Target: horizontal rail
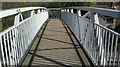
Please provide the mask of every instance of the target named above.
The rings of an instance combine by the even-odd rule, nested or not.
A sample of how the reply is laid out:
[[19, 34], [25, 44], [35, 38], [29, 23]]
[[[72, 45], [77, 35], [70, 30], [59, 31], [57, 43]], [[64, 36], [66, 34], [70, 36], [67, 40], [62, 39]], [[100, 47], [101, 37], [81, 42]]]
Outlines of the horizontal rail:
[[114, 18], [120, 18], [120, 11], [118, 10], [114, 10], [102, 8], [90, 7], [67, 7], [62, 9], [76, 9], [81, 10], [90, 11], [96, 13], [102, 14], [103, 15], [110, 16]]
[[1, 10], [0, 13], [0, 18], [6, 17], [9, 16], [22, 12], [24, 12], [37, 9], [47, 9], [44, 7], [25, 7], [23, 8], [17, 8], [6, 10]]

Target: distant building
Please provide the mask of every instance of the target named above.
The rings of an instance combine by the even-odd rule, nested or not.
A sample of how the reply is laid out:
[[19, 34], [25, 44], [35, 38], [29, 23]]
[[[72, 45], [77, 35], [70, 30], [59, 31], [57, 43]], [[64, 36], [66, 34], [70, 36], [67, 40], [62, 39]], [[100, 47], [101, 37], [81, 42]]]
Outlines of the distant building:
[[[115, 10], [120, 10], [120, 6], [115, 3], [117, 2], [112, 2], [112, 8]], [[116, 26], [120, 25], [120, 19], [116, 19]]]
[[[103, 22], [100, 22], [100, 24], [113, 29], [117, 26], [120, 25], [120, 19], [115, 19], [111, 17], [100, 15], [99, 14], [99, 19]], [[120, 6], [115, 3], [117, 2], [111, 2], [111, 5], [110, 6], [104, 5], [96, 5], [90, 7], [104, 8], [116, 10], [120, 10]]]

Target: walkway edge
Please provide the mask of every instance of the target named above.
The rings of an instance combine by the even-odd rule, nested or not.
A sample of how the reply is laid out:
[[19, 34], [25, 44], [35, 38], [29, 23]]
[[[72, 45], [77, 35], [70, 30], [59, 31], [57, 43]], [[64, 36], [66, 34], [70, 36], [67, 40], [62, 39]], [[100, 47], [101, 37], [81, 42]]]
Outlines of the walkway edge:
[[47, 19], [44, 24], [40, 27], [40, 29], [35, 36], [33, 40], [29, 46], [25, 53], [21, 59], [19, 65], [18, 63], [18, 67], [22, 67], [21, 66], [23, 63], [28, 53], [36, 39], [39, 33], [45, 24], [46, 25], [50, 20], [51, 19]]
[[61, 22], [65, 23], [65, 24], [69, 29], [73, 36], [74, 36], [80, 47], [83, 47], [81, 48], [87, 58], [90, 63], [92, 67], [95, 67], [95, 65], [87, 53], [85, 49], [77, 38], [74, 33], [70, 28], [64, 21], [65, 20], [60, 19], [61, 21]]

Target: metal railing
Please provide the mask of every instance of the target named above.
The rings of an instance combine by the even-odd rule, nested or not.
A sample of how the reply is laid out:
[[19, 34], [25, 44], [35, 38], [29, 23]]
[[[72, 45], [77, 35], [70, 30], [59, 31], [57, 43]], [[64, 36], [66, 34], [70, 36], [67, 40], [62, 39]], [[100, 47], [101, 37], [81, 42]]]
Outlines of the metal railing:
[[[34, 40], [37, 35], [38, 32], [42, 26], [48, 18], [48, 12], [46, 8], [42, 7], [28, 7], [24, 8], [19, 8], [7, 10], [0, 11], [0, 18], [6, 17], [12, 15], [16, 15], [15, 17], [15, 21], [13, 26], [0, 33], [0, 66], [6, 67], [10, 67], [17, 66], [21, 63], [22, 63], [21, 61], [23, 60], [27, 50], [29, 50], [29, 47], [33, 46], [32, 45], [33, 40]], [[31, 15], [29, 18], [25, 19], [22, 18], [22, 13], [27, 11], [30, 11], [30, 15]], [[37, 14], [34, 13], [34, 10], [37, 10]], [[20, 17], [23, 20], [21, 21], [20, 22]]]
[[[118, 65], [119, 67], [120, 63], [120, 34], [117, 33], [103, 26], [98, 23], [99, 22], [97, 16], [95, 15], [101, 14], [111, 16], [115, 18], [120, 18], [120, 16], [116, 15], [116, 14], [120, 13], [120, 11], [110, 10], [109, 9], [95, 8], [92, 7], [92, 9], [88, 7], [67, 7], [69, 8], [65, 8], [60, 11], [62, 11], [61, 14], [61, 18], [70, 28], [82, 45], [86, 51], [92, 61], [95, 65]], [[81, 10], [90, 11], [92, 13], [90, 19], [86, 18], [82, 16], [81, 15]], [[75, 14], [73, 10], [75, 9], [77, 12], [77, 14]], [[115, 15], [113, 15], [114, 13]]]

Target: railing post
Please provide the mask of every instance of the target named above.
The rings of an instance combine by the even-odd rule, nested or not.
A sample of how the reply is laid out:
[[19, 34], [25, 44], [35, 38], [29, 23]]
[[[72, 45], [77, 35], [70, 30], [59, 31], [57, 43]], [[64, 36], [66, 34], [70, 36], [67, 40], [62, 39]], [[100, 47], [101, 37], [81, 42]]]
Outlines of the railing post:
[[41, 12], [43, 12], [43, 9], [41, 9]]
[[93, 22], [95, 22], [94, 13], [92, 12], [90, 12], [90, 20]]
[[44, 12], [48, 10], [44, 9]]
[[38, 8], [37, 13], [40, 13], [40, 9], [39, 10]]
[[95, 14], [94, 12], [90, 12], [90, 18], [91, 22], [95, 22], [95, 23], [99, 24], [99, 18], [97, 13]]
[[18, 14], [17, 16], [16, 14], [14, 21], [14, 25], [18, 24], [20, 20], [20, 14]]
[[99, 20], [98, 14], [95, 14], [94, 17], [94, 22], [98, 24], [100, 23]]
[[[101, 63], [97, 63], [101, 65], [106, 64], [104, 62], [104, 58], [105, 58], [103, 54], [104, 54], [104, 49], [102, 45], [103, 43], [103, 38], [101, 32], [102, 34], [102, 30], [98, 29], [100, 28], [97, 29], [99, 36], [98, 37], [98, 41], [99, 53], [99, 61], [97, 61]], [[91, 21], [96, 23], [99, 24], [99, 18], [97, 12], [96, 14], [92, 13]], [[94, 15], [94, 16], [93, 17], [93, 15]]]
[[43, 12], [45, 12], [45, 9], [43, 9]]
[[14, 25], [18, 24], [20, 22], [20, 18], [22, 22], [23, 18], [21, 11], [20, 13], [20, 10], [18, 10], [18, 13], [15, 17], [14, 21]]
[[34, 14], [34, 10], [31, 11], [31, 16], [35, 15]]
[[65, 11], [66, 13], [66, 9], [64, 9]]
[[81, 10], [77, 10], [78, 17], [79, 16], [81, 16]]
[[[104, 59], [103, 55], [104, 51], [104, 48], [102, 46], [103, 42], [102, 44], [103, 40], [101, 32], [102, 34], [102, 30], [99, 28], [97, 28], [96, 34], [100, 34], [96, 37], [98, 37], [98, 46], [99, 50], [98, 61], [98, 65], [103, 65], [104, 63], [103, 64], [104, 60], [102, 59]], [[96, 14], [92, 12], [90, 12], [90, 18], [91, 22], [99, 24], [99, 18], [97, 12]]]
[[23, 20], [23, 16], [21, 12], [20, 15], [21, 20]]
[[73, 9], [71, 9], [71, 13], [73, 13]]
[[67, 9], [67, 12], [69, 12], [69, 9]]

